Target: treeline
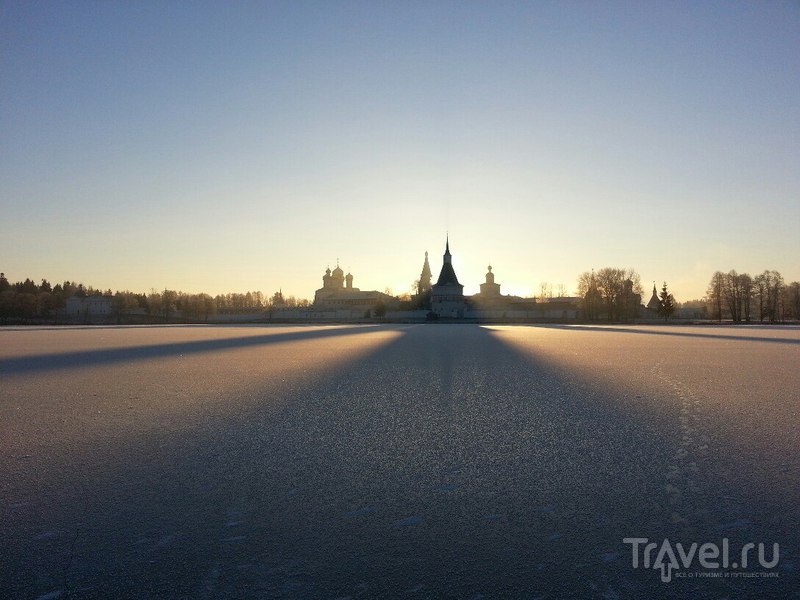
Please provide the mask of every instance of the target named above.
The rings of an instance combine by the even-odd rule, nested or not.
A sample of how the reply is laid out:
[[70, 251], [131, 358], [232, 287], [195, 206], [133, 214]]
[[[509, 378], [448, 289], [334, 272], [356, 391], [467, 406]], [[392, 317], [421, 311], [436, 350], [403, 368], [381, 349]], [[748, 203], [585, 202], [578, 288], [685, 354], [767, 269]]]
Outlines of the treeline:
[[643, 291], [639, 274], [632, 268], [625, 269], [613, 267], [606, 267], [597, 271], [585, 272], [578, 279], [578, 294], [581, 298], [581, 316], [583, 320], [590, 321], [603, 320], [625, 322], [633, 320], [639, 316]]
[[267, 298], [261, 291], [241, 293], [220, 294], [213, 297], [206, 293], [190, 294], [178, 291], [168, 290], [161, 292], [153, 290], [146, 297], [146, 306], [148, 314], [162, 316], [165, 321], [175, 316], [179, 312], [183, 318], [206, 321], [211, 317], [221, 314], [251, 313], [265, 311], [269, 312], [279, 307], [305, 307], [311, 305], [308, 299], [299, 299], [294, 296], [283, 297], [282, 292], [277, 292]]
[[800, 321], [800, 282], [785, 283], [781, 274], [774, 270], [767, 270], [754, 277], [746, 273], [741, 274], [733, 270], [727, 273], [718, 271], [714, 273], [708, 286], [706, 304], [711, 318], [719, 321], [729, 319], [736, 323], [757, 321], [762, 322], [777, 323], [792, 319]]
[[[755, 276], [731, 270], [728, 274], [718, 271], [713, 274], [705, 298], [684, 303], [676, 302], [664, 284], [657, 298], [658, 303], [653, 309], [666, 319], [679, 309], [701, 308], [709, 318], [718, 321], [729, 320], [735, 323], [762, 322], [778, 323], [790, 320], [800, 320], [800, 282], [786, 283], [779, 271], [767, 270]], [[645, 299], [639, 275], [634, 270], [607, 267], [597, 271], [585, 272], [578, 278], [578, 294], [581, 299], [580, 319], [588, 321], [602, 320], [625, 322], [640, 317]]]
[[0, 323], [46, 321], [55, 320], [66, 315], [67, 300], [71, 298], [105, 297], [110, 299], [114, 317], [119, 321], [125, 316], [135, 314], [146, 315], [154, 319], [167, 321], [179, 315], [183, 318], [191, 320], [205, 320], [218, 314], [270, 311], [277, 307], [300, 307], [309, 305], [309, 301], [291, 296], [285, 297], [279, 292], [267, 297], [261, 291], [221, 294], [214, 296], [204, 293], [193, 294], [167, 289], [160, 291], [152, 290], [148, 293], [138, 293], [123, 291], [102, 290], [71, 281], [51, 285], [45, 278], [38, 285], [30, 278], [14, 283], [9, 282], [4, 273], [0, 273]]
[[104, 292], [69, 281], [52, 285], [44, 278], [38, 285], [28, 277], [23, 282], [10, 283], [4, 273], [0, 273], [0, 320], [4, 323], [10, 319], [30, 321], [36, 319], [47, 319], [65, 308], [67, 299], [75, 295], [85, 296], [111, 294], [110, 290]]
[[[284, 297], [280, 291], [266, 297], [261, 291], [212, 295], [204, 293], [193, 294], [168, 289], [146, 293], [102, 290], [68, 280], [54, 285], [42, 278], [40, 285], [29, 278], [13, 284], [0, 272], [0, 323], [57, 321], [66, 315], [67, 301], [73, 297], [85, 298], [97, 296], [110, 298], [113, 316], [119, 322], [135, 314], [151, 321], [187, 320], [204, 322], [219, 314], [240, 314], [265, 311], [270, 313], [277, 308], [310, 306], [310, 301], [292, 296]], [[703, 307], [709, 318], [720, 321], [730, 320], [735, 323], [760, 322], [778, 323], [788, 320], [800, 320], [800, 282], [785, 283], [779, 271], [769, 270], [755, 276], [731, 270], [728, 274], [718, 271], [713, 274], [704, 299], [686, 302], [683, 307]], [[644, 297], [640, 275], [632, 268], [605, 267], [597, 271], [584, 272], [578, 279], [578, 294], [580, 298], [580, 319], [587, 321], [602, 320], [624, 322], [635, 320], [641, 316]], [[665, 282], [658, 312], [666, 318], [682, 306], [668, 292]]]

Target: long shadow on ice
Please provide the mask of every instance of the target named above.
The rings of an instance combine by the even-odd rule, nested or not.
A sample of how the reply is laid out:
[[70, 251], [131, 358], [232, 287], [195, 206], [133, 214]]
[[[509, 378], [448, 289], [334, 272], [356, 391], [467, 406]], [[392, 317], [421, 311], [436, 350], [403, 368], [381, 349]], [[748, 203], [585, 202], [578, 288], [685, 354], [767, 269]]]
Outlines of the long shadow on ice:
[[[673, 538], [685, 531], [683, 524], [672, 523], [664, 473], [680, 437], [676, 410], [633, 409], [619, 400], [623, 391], [568, 377], [547, 363], [521, 354], [484, 328], [469, 326], [414, 327], [373, 354], [334, 373], [324, 385], [296, 390], [280, 413], [251, 406], [245, 412], [167, 438], [154, 434], [121, 445], [79, 498], [53, 498], [48, 527], [78, 528], [74, 553], [66, 542], [50, 563], [16, 558], [22, 577], [32, 578], [37, 570], [63, 572], [68, 557], [71, 588], [100, 596], [298, 598], [522, 598], [723, 597], [762, 597], [782, 593], [790, 579], [736, 587], [721, 581], [660, 583], [656, 570], [633, 570], [625, 537]], [[708, 532], [701, 521], [696, 532], [701, 543]]]
[[[713, 333], [708, 333], [706, 329], [696, 332], [680, 331], [672, 329], [668, 326], [658, 325], [620, 327], [610, 326], [574, 325], [544, 324], [537, 324], [530, 327], [556, 329], [576, 332], [591, 331], [645, 335], [682, 337], [715, 340], [721, 340], [755, 342], [794, 345], [800, 345], [800, 338], [767, 337], [743, 335], [728, 335]], [[792, 327], [790, 328], [775, 328], [769, 330], [799, 332], [798, 328]], [[746, 329], [751, 330], [750, 325]], [[753, 330], [758, 326], [752, 326]]]
[[[228, 338], [197, 340], [106, 349], [45, 354], [0, 360], [0, 375], [14, 375], [86, 367], [102, 366], [201, 353], [208, 353], [295, 341], [321, 339], [369, 333], [376, 331], [375, 326], [348, 326], [346, 327], [312, 328], [282, 333], [269, 333], [262, 335], [252, 335]], [[216, 328], [204, 327], [210, 332]]]

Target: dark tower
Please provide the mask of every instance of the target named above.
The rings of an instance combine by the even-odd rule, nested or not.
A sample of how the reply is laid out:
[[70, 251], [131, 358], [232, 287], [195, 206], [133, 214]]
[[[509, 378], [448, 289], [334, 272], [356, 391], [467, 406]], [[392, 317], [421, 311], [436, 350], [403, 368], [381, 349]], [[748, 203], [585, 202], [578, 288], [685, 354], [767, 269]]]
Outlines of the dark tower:
[[458, 281], [452, 265], [452, 257], [449, 248], [449, 234], [446, 241], [446, 249], [443, 258], [443, 264], [436, 286], [459, 286], [463, 288]]
[[449, 235], [448, 237], [443, 258], [443, 263], [437, 283], [431, 289], [431, 310], [440, 317], [450, 317], [459, 318], [463, 317], [466, 306], [463, 294], [463, 286], [459, 283], [452, 265], [452, 259], [449, 248]]

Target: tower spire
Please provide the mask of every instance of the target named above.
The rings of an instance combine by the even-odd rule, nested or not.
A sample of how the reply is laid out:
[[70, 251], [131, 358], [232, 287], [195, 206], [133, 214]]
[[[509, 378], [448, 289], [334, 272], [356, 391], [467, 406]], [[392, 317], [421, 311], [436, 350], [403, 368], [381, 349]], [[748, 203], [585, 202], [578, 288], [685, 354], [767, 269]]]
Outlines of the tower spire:
[[417, 290], [419, 294], [423, 294], [431, 290], [431, 286], [432, 274], [429, 263], [428, 257], [428, 253], [429, 252], [425, 251], [425, 257], [422, 270], [419, 281], [418, 290]]

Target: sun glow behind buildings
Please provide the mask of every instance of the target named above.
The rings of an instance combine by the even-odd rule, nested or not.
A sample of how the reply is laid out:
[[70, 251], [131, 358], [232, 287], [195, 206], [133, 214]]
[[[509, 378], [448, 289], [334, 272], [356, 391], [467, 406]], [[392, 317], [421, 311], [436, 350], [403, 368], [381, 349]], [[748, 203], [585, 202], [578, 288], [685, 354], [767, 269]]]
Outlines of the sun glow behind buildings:
[[0, 200], [4, 226], [0, 252], [9, 278], [77, 279], [104, 288], [144, 290], [163, 287], [214, 293], [255, 288], [311, 297], [325, 268], [339, 257], [364, 289], [410, 291], [427, 249], [435, 273], [440, 267], [445, 232], [450, 230], [454, 265], [467, 294], [476, 291], [490, 262], [505, 293], [535, 295], [543, 281], [573, 291], [580, 272], [605, 266], [635, 267], [645, 282], [667, 280], [679, 300], [701, 296], [714, 269], [758, 272], [772, 267], [797, 280], [800, 177], [797, 173], [800, 91], [799, 9], [792, 5], [705, 4], [678, 11], [669, 7], [382, 5], [342, 3], [323, 7], [299, 4], [224, 7], [203, 3], [197, 6], [7, 6], [0, 17], [1, 78], [7, 96], [0, 110]]

